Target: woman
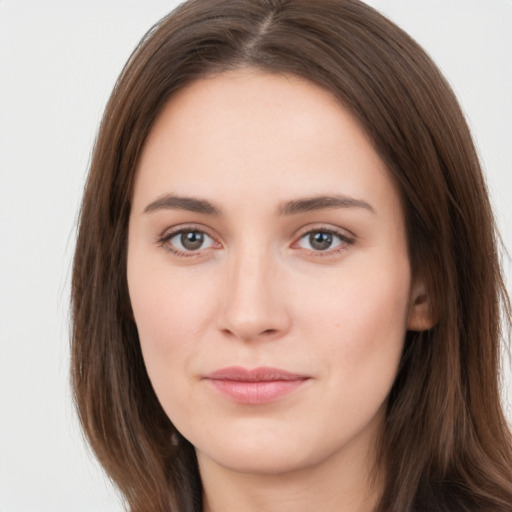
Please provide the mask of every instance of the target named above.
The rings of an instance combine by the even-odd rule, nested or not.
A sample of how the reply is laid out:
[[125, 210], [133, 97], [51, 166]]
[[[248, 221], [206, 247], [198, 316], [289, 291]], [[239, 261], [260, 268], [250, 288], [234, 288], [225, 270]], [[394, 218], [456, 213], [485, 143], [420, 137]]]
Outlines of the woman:
[[73, 275], [73, 383], [82, 424], [100, 461], [123, 493], [132, 511], [304, 510], [397, 511], [506, 511], [512, 508], [512, 440], [499, 401], [500, 307], [510, 316], [498, 262], [494, 223], [474, 146], [455, 97], [429, 58], [406, 34], [366, 5], [353, 0], [273, 1], [192, 0], [183, 5], [152, 29], [127, 63], [107, 107], [95, 149], [83, 202]]

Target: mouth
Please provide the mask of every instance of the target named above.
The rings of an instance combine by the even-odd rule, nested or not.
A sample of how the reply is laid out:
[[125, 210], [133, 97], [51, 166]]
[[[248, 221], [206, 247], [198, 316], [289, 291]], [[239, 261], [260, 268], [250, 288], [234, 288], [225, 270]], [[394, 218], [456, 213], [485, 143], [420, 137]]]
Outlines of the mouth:
[[310, 380], [309, 376], [292, 373], [282, 369], [267, 367], [261, 367], [253, 369], [247, 369], [240, 367], [226, 367], [206, 375], [203, 379], [216, 391], [233, 402], [245, 404], [262, 404], [275, 401], [297, 390]]

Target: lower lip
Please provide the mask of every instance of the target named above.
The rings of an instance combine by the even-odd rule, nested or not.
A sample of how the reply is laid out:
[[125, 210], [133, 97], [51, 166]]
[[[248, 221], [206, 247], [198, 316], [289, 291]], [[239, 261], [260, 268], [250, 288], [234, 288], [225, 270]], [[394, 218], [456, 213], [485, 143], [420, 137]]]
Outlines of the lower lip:
[[301, 387], [309, 379], [285, 380], [259, 381], [240, 381], [217, 379], [208, 379], [208, 381], [216, 390], [236, 403], [251, 404], [263, 404], [277, 400], [291, 393]]

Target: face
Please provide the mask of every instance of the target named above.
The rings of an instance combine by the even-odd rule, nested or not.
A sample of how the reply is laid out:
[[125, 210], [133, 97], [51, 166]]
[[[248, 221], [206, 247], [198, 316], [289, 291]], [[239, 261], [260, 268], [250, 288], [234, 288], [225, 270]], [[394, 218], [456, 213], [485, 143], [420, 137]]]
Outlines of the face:
[[399, 196], [385, 167], [359, 125], [329, 92], [299, 78], [245, 69], [225, 73], [193, 83], [170, 99], [148, 137], [137, 171], [129, 229], [128, 270], [129, 292], [146, 367], [156, 394], [173, 424], [196, 448], [200, 465], [215, 465], [241, 472], [285, 472], [338, 460], [367, 457], [382, 426], [384, 404], [395, 377], [407, 328], [414, 322], [415, 308], [404, 221]]

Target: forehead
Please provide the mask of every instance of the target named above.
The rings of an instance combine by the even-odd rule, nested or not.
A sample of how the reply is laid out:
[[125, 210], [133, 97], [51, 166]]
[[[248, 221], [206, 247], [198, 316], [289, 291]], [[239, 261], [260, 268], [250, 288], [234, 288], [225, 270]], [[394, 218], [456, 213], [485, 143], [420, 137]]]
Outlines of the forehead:
[[[218, 146], [219, 142], [242, 143], [248, 148], [261, 149], [264, 143], [274, 142], [280, 146], [281, 152], [293, 148], [296, 154], [300, 149], [293, 146], [293, 142], [301, 142], [306, 137], [316, 144], [339, 144], [344, 141], [339, 137], [340, 128], [352, 133], [352, 141], [371, 143], [357, 122], [330, 92], [300, 77], [281, 73], [268, 73], [254, 68], [243, 68], [214, 75], [193, 82], [172, 96], [158, 117], [150, 133], [146, 146], [155, 146], [165, 138], [169, 141], [176, 139], [195, 139], [198, 145], [214, 154], [217, 147], [221, 153], [225, 149]], [[250, 158], [257, 156], [255, 151]]]
[[395, 193], [388, 172], [365, 133], [354, 118], [330, 92], [304, 79], [284, 74], [271, 74], [250, 68], [222, 73], [193, 82], [170, 99], [157, 119], [148, 137], [138, 165], [135, 196], [143, 195], [148, 201], [151, 195], [173, 192], [204, 196], [214, 193], [219, 187], [237, 194], [264, 195], [271, 189], [281, 194], [283, 200], [299, 196], [332, 193], [334, 188], [342, 188], [337, 192], [350, 195]]

